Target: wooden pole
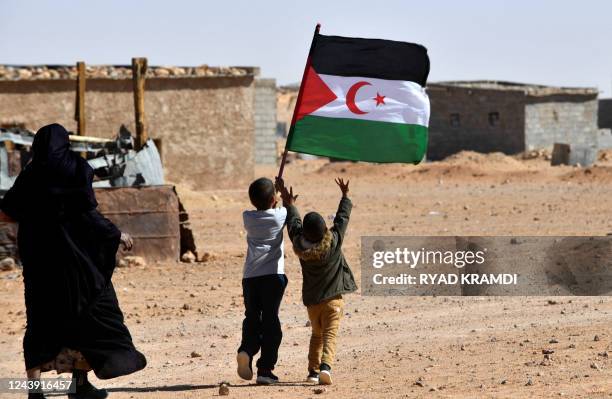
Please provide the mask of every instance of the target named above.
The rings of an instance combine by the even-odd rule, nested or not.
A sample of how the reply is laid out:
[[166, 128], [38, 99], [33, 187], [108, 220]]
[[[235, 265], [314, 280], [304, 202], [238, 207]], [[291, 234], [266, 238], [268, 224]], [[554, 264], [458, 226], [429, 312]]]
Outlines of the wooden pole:
[[86, 72], [85, 63], [81, 61], [82, 62], [77, 62], [77, 85], [76, 96], [75, 119], [77, 123], [77, 134], [80, 136], [86, 136], [85, 102], [86, 76]]
[[311, 61], [310, 57], [316, 40], [316, 37], [319, 33], [321, 25], [317, 23], [314, 33], [304, 70], [302, 80], [296, 101], [296, 103], [293, 114], [290, 129], [287, 138], [284, 151], [282, 157], [277, 178], [282, 178], [287, 157], [289, 144], [292, 137], [293, 131], [297, 116], [297, 113], [300, 107], [306, 78]]
[[140, 150], [145, 144], [148, 139], [148, 135], [144, 109], [144, 98], [145, 80], [147, 68], [147, 58], [132, 58], [132, 65], [133, 87], [134, 95], [135, 117], [136, 134], [135, 143], [135, 150]]

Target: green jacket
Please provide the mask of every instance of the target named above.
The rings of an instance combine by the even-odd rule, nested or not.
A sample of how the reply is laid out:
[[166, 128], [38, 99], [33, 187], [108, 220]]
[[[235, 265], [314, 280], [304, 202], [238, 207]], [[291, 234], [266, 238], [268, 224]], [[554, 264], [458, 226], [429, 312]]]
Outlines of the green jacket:
[[303, 275], [302, 296], [304, 305], [308, 306], [320, 303], [335, 296], [356, 291], [357, 287], [353, 274], [343, 255], [341, 247], [347, 227], [352, 207], [350, 199], [342, 197], [334, 220], [333, 227], [328, 230], [322, 240], [314, 245], [310, 244], [303, 238], [302, 229], [302, 222], [297, 208], [293, 205], [287, 206], [287, 216], [286, 223], [295, 254], [299, 257]]

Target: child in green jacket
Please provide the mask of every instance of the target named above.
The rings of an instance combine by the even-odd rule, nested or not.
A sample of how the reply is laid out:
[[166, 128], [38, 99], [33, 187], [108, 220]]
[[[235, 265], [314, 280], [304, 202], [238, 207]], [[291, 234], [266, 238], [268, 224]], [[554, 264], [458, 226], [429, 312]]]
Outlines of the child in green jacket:
[[307, 308], [312, 330], [308, 359], [308, 381], [328, 385], [332, 384], [331, 369], [335, 356], [337, 334], [344, 307], [343, 294], [354, 292], [357, 288], [354, 277], [341, 249], [342, 244], [349, 220], [352, 204], [348, 197], [349, 181], [345, 182], [340, 178], [335, 181], [341, 189], [342, 197], [332, 227], [328, 229], [324, 219], [319, 213], [313, 212], [306, 214], [302, 222], [298, 211], [294, 204], [297, 197], [291, 188], [287, 189], [282, 179], [277, 179], [277, 187], [281, 194], [287, 213], [286, 224], [293, 248], [300, 261], [303, 278], [302, 295], [304, 304]]

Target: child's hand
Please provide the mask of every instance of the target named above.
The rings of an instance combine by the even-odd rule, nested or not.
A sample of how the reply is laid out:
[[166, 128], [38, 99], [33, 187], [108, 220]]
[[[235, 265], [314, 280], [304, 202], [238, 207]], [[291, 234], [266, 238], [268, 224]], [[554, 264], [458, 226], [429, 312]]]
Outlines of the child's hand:
[[275, 177], [275, 181], [274, 186], [277, 192], [282, 192], [282, 188], [284, 188], [284, 181], [282, 178], [276, 177]]
[[282, 178], [278, 178], [277, 177], [275, 186], [280, 193], [284, 205], [293, 205], [298, 196], [299, 195], [294, 195], [293, 192], [292, 187], [289, 188], [289, 191], [286, 187]]
[[336, 179], [335, 180], [336, 184], [338, 185], [342, 193], [343, 197], [346, 197], [349, 191], [349, 180], [346, 181], [346, 184], [342, 178], [338, 178]]

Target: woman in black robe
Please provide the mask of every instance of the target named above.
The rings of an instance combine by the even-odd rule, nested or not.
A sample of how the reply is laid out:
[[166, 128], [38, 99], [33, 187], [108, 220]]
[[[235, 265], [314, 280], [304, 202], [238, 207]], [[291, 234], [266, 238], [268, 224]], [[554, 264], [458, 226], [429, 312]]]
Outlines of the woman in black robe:
[[[68, 132], [59, 124], [42, 127], [35, 136], [32, 148], [33, 158], [20, 174], [12, 188], [5, 195], [0, 205], [1, 218], [19, 223], [18, 246], [23, 269], [27, 323], [23, 344], [26, 370], [29, 379], [39, 379], [41, 371], [55, 370], [59, 373], [71, 371], [77, 380], [77, 393], [71, 396], [77, 398], [102, 398], [107, 396], [106, 391], [94, 388], [87, 380], [87, 371], [92, 370], [99, 379], [115, 378], [141, 370], [146, 366], [145, 356], [136, 350], [123, 318], [111, 280], [116, 261], [115, 256], [120, 244], [130, 250], [132, 243], [130, 236], [122, 233], [96, 210], [97, 204], [92, 187], [93, 171], [86, 161], [70, 149]], [[30, 397], [44, 397], [31, 392]]]

